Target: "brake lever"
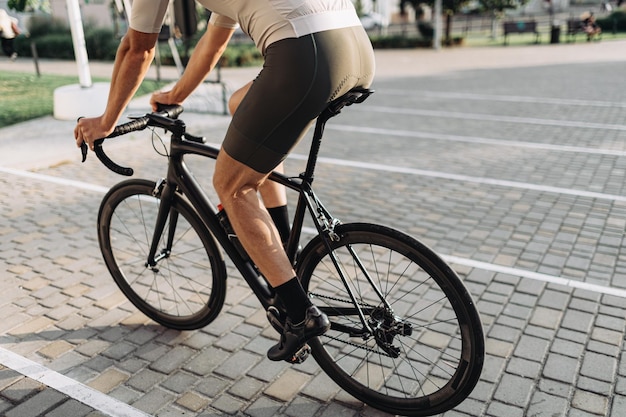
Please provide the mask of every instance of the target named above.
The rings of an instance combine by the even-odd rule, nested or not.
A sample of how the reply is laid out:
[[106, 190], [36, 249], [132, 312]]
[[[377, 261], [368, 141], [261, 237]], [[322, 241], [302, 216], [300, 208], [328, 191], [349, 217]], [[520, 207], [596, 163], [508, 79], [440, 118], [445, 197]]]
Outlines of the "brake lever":
[[86, 160], [88, 152], [88, 145], [84, 142], [83, 142], [80, 147], [81, 148], [82, 158], [82, 162], [83, 164]]
[[[82, 162], [83, 164], [86, 160], [88, 152], [88, 146], [84, 141], [80, 146], [82, 157]], [[79, 116], [77, 119], [77, 123], [83, 118], [85, 117], [83, 116]]]

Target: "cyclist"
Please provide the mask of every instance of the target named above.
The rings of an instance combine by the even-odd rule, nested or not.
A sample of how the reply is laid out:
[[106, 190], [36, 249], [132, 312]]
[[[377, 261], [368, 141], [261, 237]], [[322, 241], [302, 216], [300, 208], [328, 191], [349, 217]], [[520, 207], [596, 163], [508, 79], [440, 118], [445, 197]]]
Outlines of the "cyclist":
[[[372, 81], [375, 67], [372, 47], [350, 0], [199, 0], [200, 4], [212, 11], [207, 30], [197, 44], [184, 73], [170, 92], [154, 94], [153, 101], [165, 104], [181, 104], [216, 65], [238, 25], [252, 38], [264, 57], [264, 65], [257, 78], [238, 93], [243, 97], [233, 116], [216, 163], [213, 184], [233, 227], [246, 251], [275, 290], [288, 314], [279, 342], [268, 350], [268, 359], [291, 361], [295, 353], [312, 337], [323, 334], [330, 326], [329, 320], [310, 300], [303, 289], [282, 247], [281, 240], [269, 214], [260, 201], [257, 192], [273, 169], [279, 165], [330, 101], [355, 87], [368, 87]], [[92, 150], [94, 140], [109, 135], [146, 74], [154, 55], [155, 44], [170, 0], [133, 0], [129, 31], [122, 40], [116, 56], [106, 110], [100, 117], [79, 119], [74, 131], [77, 147], [86, 142]]]

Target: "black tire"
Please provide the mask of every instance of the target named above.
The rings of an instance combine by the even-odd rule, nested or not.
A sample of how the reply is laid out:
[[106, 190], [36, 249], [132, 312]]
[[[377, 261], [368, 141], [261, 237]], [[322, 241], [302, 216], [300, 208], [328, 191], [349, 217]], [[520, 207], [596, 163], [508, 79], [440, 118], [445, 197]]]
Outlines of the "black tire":
[[[154, 231], [160, 199], [152, 195], [156, 183], [150, 181], [133, 179], [118, 184], [109, 191], [102, 201], [98, 217], [98, 237], [101, 251], [110, 273], [121, 290], [137, 308], [157, 323], [173, 329], [188, 330], [204, 327], [218, 315], [224, 303], [226, 288], [226, 270], [223, 258], [212, 236], [191, 206], [178, 195], [174, 198], [172, 209], [178, 214], [175, 233], [171, 252], [162, 258], [155, 267], [147, 267], [146, 263]], [[165, 247], [171, 216], [169, 215], [159, 250]]]
[[[329, 315], [332, 327], [327, 333], [309, 342], [314, 357], [325, 372], [342, 388], [361, 401], [385, 412], [402, 415], [424, 416], [438, 414], [455, 407], [469, 395], [479, 380], [484, 359], [484, 338], [480, 318], [470, 294], [454, 271], [430, 249], [407, 235], [383, 226], [356, 223], [338, 226], [335, 230], [339, 239], [330, 243], [338, 263], [375, 334], [365, 334], [363, 325], [322, 240], [317, 236], [304, 249], [297, 266], [298, 274], [314, 303]], [[386, 309], [348, 249], [352, 248], [391, 308]]]

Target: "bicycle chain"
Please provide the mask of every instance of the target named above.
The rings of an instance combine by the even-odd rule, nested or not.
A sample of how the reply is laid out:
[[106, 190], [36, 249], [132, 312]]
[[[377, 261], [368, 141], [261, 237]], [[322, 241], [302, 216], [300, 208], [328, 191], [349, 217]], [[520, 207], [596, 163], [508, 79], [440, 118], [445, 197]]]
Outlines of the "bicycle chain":
[[[319, 294], [313, 293], [308, 293], [312, 296], [314, 296], [321, 299], [326, 299], [334, 301], [342, 302], [348, 304], [353, 304], [352, 300], [347, 299], [343, 299], [335, 297], [327, 296]], [[358, 304], [362, 307], [376, 308], [375, 306], [367, 304], [361, 302], [361, 303]]]
[[323, 336], [348, 345], [367, 351], [371, 353], [377, 354], [391, 358], [392, 358], [392, 356], [383, 351], [382, 351], [378, 349], [374, 349], [366, 346], [360, 345], [350, 341], [341, 339], [340, 338], [331, 336], [327, 334], [324, 334]]
[[[375, 349], [352, 342], [348, 340], [341, 339], [327, 334], [324, 334], [323, 336], [334, 340], [354, 347], [360, 349], [364, 350], [368, 352], [385, 356], [392, 358], [392, 356], [385, 352], [379, 349]], [[319, 294], [311, 293], [309, 294], [318, 298], [341, 302], [348, 304], [352, 304], [352, 301], [335, 297], [321, 295]], [[360, 303], [358, 304], [363, 307], [375, 308], [376, 307], [368, 304]]]

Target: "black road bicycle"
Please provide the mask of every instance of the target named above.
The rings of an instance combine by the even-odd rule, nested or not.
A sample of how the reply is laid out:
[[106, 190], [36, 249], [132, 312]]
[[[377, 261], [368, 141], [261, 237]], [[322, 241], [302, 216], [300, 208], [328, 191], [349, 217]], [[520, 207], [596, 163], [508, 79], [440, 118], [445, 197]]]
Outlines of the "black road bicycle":
[[[313, 176], [325, 123], [348, 105], [363, 102], [373, 91], [364, 89], [355, 89], [331, 103], [317, 119], [306, 170], [296, 178], [272, 172], [271, 179], [299, 193], [291, 234], [286, 250], [305, 289], [313, 300], [330, 318], [332, 325], [328, 333], [309, 341], [310, 351], [320, 366], [339, 386], [358, 399], [373, 407], [392, 414], [423, 416], [441, 413], [458, 405], [470, 394], [479, 379], [484, 359], [484, 338], [480, 318], [471, 296], [458, 276], [437, 254], [414, 238], [385, 226], [367, 223], [342, 223], [330, 214], [312, 189]], [[162, 128], [171, 133], [167, 177], [157, 181], [130, 179], [116, 185], [103, 197], [98, 216], [98, 240], [105, 262], [114, 280], [129, 300], [151, 319], [169, 328], [186, 330], [204, 327], [217, 317], [224, 303], [226, 288], [226, 267], [220, 245], [258, 298], [274, 328], [280, 331], [285, 314], [272, 288], [245, 253], [234, 234], [222, 220], [223, 214], [211, 202], [184, 162], [184, 155], [196, 155], [216, 159], [219, 149], [204, 143], [204, 139], [187, 134], [184, 122], [176, 118], [183, 108], [178, 105], [145, 115], [117, 127], [111, 137], [150, 127]], [[108, 168], [121, 175], [132, 175], [134, 170], [117, 165], [103, 152], [101, 139], [95, 143], [95, 153]], [[318, 233], [299, 251], [307, 211]], [[302, 361], [308, 352], [304, 348], [300, 353]]]

